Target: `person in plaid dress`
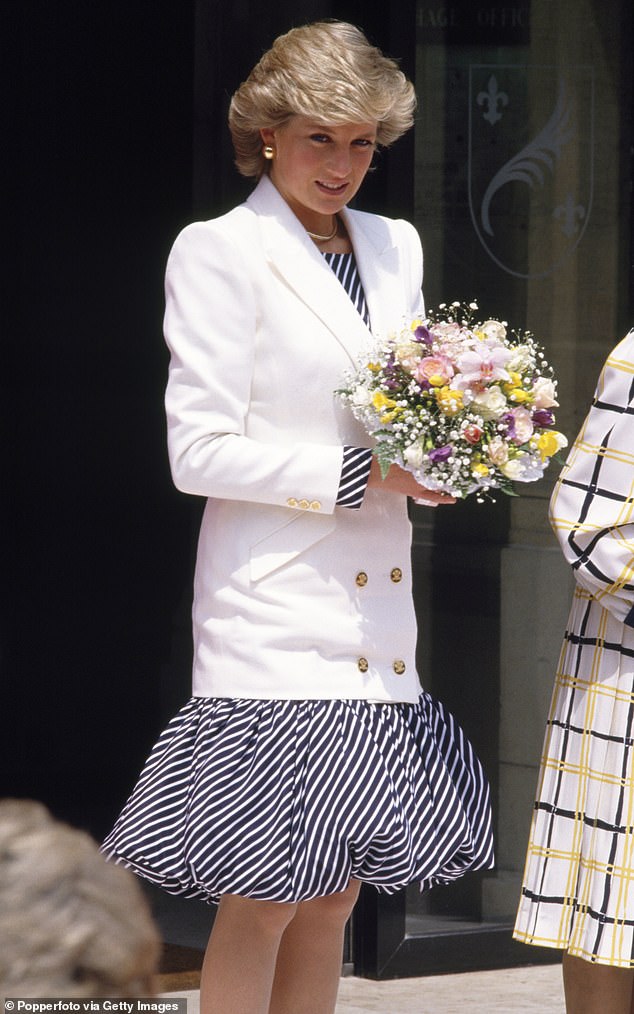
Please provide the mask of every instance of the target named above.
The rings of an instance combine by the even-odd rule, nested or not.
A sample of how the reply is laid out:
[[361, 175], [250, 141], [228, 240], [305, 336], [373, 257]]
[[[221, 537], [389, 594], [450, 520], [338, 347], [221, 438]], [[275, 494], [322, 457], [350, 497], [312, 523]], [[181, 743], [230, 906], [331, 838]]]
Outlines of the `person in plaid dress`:
[[542, 759], [521, 897], [513, 936], [524, 943], [562, 949], [567, 1014], [633, 1014], [634, 1010], [634, 335], [634, 329], [612, 351], [603, 368], [592, 405], [555, 488], [550, 507], [550, 521], [577, 582], [557, 670]]

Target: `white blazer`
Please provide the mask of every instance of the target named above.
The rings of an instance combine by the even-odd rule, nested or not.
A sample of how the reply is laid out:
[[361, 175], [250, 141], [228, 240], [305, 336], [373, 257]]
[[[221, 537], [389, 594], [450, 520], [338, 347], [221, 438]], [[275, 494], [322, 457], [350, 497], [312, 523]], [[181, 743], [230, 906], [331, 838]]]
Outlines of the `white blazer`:
[[[382, 701], [416, 701], [420, 689], [415, 667], [416, 625], [411, 593], [410, 530], [405, 497], [367, 490], [361, 510], [335, 507], [344, 445], [369, 446], [371, 440], [334, 393], [370, 335], [349, 297], [273, 184], [264, 176], [246, 203], [217, 219], [188, 226], [176, 240], [167, 265], [165, 333], [171, 356], [166, 401], [170, 460], [175, 485], [183, 491], [207, 497], [198, 546], [193, 605], [194, 643], [193, 694], [199, 696], [270, 699], [366, 698]], [[375, 335], [386, 334], [422, 312], [422, 254], [418, 235], [410, 224], [345, 209], [343, 213], [355, 253]]]

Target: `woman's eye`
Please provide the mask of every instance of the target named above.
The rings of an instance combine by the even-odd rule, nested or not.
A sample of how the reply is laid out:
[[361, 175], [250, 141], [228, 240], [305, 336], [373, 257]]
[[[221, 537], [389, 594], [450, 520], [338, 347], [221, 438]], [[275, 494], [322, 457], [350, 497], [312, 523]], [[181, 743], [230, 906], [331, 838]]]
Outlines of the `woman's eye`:
[[311, 140], [322, 143], [326, 143], [329, 139], [327, 135], [321, 134], [311, 134]]
[[364, 148], [373, 147], [375, 143], [369, 139], [359, 139], [354, 142], [357, 146]]

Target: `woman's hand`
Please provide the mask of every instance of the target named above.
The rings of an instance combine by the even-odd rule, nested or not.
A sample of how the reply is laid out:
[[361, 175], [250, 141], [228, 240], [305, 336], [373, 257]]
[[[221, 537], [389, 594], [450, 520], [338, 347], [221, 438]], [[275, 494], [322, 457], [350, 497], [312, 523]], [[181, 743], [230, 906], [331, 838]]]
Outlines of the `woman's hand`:
[[373, 456], [368, 482], [368, 487], [379, 488], [384, 492], [405, 495], [413, 498], [416, 503], [427, 506], [434, 507], [443, 504], [451, 504], [456, 502], [455, 498], [447, 494], [430, 490], [420, 485], [411, 473], [394, 464], [391, 465], [385, 478], [381, 478], [381, 471], [377, 460]]

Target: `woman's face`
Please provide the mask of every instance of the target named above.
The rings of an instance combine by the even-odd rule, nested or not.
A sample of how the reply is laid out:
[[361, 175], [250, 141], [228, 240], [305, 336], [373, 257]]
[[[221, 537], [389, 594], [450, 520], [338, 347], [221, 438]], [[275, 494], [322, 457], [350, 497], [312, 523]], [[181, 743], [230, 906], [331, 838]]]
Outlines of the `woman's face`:
[[307, 117], [296, 115], [280, 128], [261, 130], [262, 141], [275, 150], [270, 169], [271, 180], [304, 226], [310, 231], [326, 233], [332, 228], [332, 217], [344, 207], [356, 194], [370, 166], [375, 148], [377, 128], [376, 122], [356, 123], [329, 126]]

